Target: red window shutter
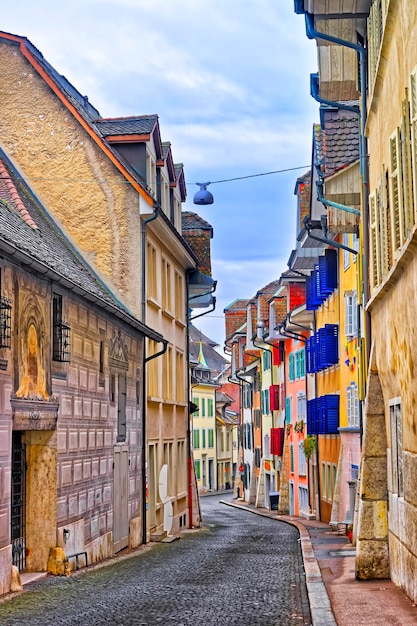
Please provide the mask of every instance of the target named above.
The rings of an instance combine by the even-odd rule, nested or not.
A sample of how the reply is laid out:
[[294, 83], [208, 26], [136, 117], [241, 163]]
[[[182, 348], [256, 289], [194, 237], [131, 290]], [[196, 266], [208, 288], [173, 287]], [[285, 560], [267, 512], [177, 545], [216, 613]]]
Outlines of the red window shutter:
[[270, 431], [270, 451], [272, 455], [282, 456], [284, 440], [284, 428], [272, 428]]
[[273, 365], [277, 365], [276, 366], [280, 365], [281, 361], [281, 352], [278, 346], [273, 346], [272, 350], [273, 356]]
[[279, 410], [279, 385], [273, 385], [269, 387], [269, 391], [270, 409], [271, 411], [278, 410]]

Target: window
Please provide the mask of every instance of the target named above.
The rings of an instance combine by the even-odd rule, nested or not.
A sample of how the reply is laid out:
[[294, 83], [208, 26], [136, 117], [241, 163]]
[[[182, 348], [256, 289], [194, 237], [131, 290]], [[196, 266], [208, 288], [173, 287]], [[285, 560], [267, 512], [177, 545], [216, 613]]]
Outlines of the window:
[[[159, 380], [158, 369], [159, 359], [155, 358], [147, 362], [147, 392], [149, 396], [154, 397], [159, 397]], [[158, 345], [155, 341], [148, 339], [147, 342], [147, 355], [150, 356], [156, 354], [159, 349]]]
[[290, 473], [294, 474], [294, 446], [292, 442], [290, 445]]
[[268, 350], [263, 350], [263, 368], [265, 372], [271, 368], [271, 352]]
[[172, 311], [172, 304], [171, 281], [171, 267], [168, 261], [163, 258], [162, 261], [162, 275], [161, 279], [162, 287], [162, 306], [165, 311]]
[[115, 397], [116, 379], [115, 374], [111, 374], [110, 376], [109, 395], [109, 400], [111, 404], [115, 404]]
[[[200, 404], [200, 400], [199, 397], [194, 397], [193, 396], [192, 401], [198, 408]], [[199, 417], [200, 415], [199, 408], [198, 410], [193, 413], [193, 414], [195, 417]]]
[[205, 398], [202, 398], [201, 401], [201, 414], [200, 412], [201, 417], [202, 417], [206, 416], [205, 405]]
[[187, 469], [186, 446], [185, 441], [179, 441], [178, 444], [178, 457], [176, 477], [177, 481], [177, 492], [180, 493], [186, 491], [187, 485]]
[[213, 409], [214, 406], [213, 399], [209, 398], [207, 401], [207, 415], [208, 417], [212, 417], [214, 416]]
[[127, 417], [126, 414], [127, 392], [126, 380], [126, 376], [122, 374], [118, 374], [118, 396], [117, 417], [118, 415], [117, 424], [117, 441], [119, 442], [126, 441], [127, 426], [126, 421]]
[[70, 354], [70, 327], [67, 323], [63, 321], [63, 310], [62, 295], [54, 293], [53, 296], [53, 360], [61, 362], [68, 362]]
[[299, 511], [300, 515], [305, 517], [308, 515], [309, 511], [309, 495], [308, 490], [306, 487], [299, 485], [298, 489], [299, 491]]
[[295, 377], [294, 364], [294, 355], [292, 352], [289, 356], [289, 380], [292, 381], [293, 381]]
[[172, 383], [173, 379], [172, 364], [172, 348], [168, 347], [166, 351], [163, 355], [163, 398], [167, 400], [172, 400], [173, 394]]
[[201, 465], [200, 460], [195, 460], [194, 462], [195, 472], [197, 480], [201, 480]]
[[212, 429], [208, 429], [208, 446], [209, 448], [213, 448], [214, 446], [214, 430]]
[[307, 473], [307, 464], [302, 441], [300, 441], [298, 445], [298, 472], [299, 476], [305, 476]]
[[177, 320], [184, 320], [185, 314], [185, 304], [183, 284], [183, 278], [178, 271], [175, 271], [175, 316]]
[[[347, 249], [343, 249], [343, 266], [345, 271], [348, 267], [349, 269], [350, 261], [350, 253]], [[349, 233], [344, 233], [343, 236], [343, 241], [342, 239], [343, 246], [349, 247], [350, 249], [350, 237]]]
[[264, 389], [266, 390], [262, 390], [261, 396], [262, 402], [262, 410], [263, 414], [268, 414], [270, 413], [269, 394], [269, 389]]
[[306, 396], [304, 392], [299, 392], [297, 395], [297, 421], [303, 420], [305, 423], [306, 419]]
[[357, 306], [357, 296], [356, 291], [345, 293], [345, 333], [347, 337], [352, 337], [357, 335], [358, 329], [358, 324], [357, 317], [358, 313]]
[[352, 382], [347, 389], [347, 409], [348, 423], [348, 427], [359, 427], [359, 418], [360, 420], [359, 412], [359, 408], [358, 387], [356, 383]]
[[[3, 296], [0, 296], [0, 348], [11, 348], [11, 317], [12, 305], [11, 300]], [[1, 280], [1, 274], [0, 277]]]
[[243, 392], [244, 398], [243, 397], [244, 404], [244, 408], [248, 408], [252, 407], [253, 401], [253, 397], [252, 386], [249, 384], [244, 384], [243, 388]]
[[291, 422], [292, 412], [292, 397], [287, 397], [285, 401], [285, 420], [288, 424], [289, 423]]
[[299, 352], [300, 358], [300, 376], [301, 378], [305, 377], [305, 350], [304, 348]]
[[389, 402], [389, 406], [391, 438], [391, 462], [392, 474], [391, 478], [392, 486], [392, 492], [400, 496], [404, 496], [403, 471], [402, 424], [402, 416], [401, 399], [397, 398]]
[[177, 401], [182, 402], [185, 400], [185, 387], [184, 364], [184, 356], [181, 352], [177, 351], [176, 354], [176, 374], [175, 379], [176, 393], [176, 397]]
[[206, 446], [206, 429], [202, 429], [201, 431], [202, 435], [202, 448], [205, 448]]
[[157, 300], [157, 271], [156, 254], [156, 250], [153, 245], [148, 242], [147, 245], [147, 260], [146, 258], [147, 266], [146, 270], [147, 274], [147, 296]]
[[195, 449], [199, 449], [200, 447], [200, 432], [198, 429], [194, 429], [193, 432], [193, 448]]

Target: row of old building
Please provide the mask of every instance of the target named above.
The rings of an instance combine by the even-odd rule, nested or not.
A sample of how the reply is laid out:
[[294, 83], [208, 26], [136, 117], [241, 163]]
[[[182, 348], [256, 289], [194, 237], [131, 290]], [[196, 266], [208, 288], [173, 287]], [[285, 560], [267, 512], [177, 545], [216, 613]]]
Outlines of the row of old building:
[[275, 506], [283, 513], [320, 519], [350, 534], [356, 549], [356, 576], [361, 579], [389, 577], [415, 601], [417, 597], [415, 572], [417, 563], [417, 502], [414, 488], [417, 464], [415, 357], [416, 352], [417, 202], [417, 73], [417, 7], [405, 0], [294, 0], [295, 12], [305, 17], [306, 35], [317, 43], [318, 73], [311, 76], [311, 95], [319, 102], [319, 122], [312, 128], [312, 169], [296, 181], [297, 219], [294, 248], [284, 272], [250, 299], [237, 300], [226, 308], [226, 345], [232, 360], [232, 379], [240, 386], [242, 402], [239, 455], [240, 487], [245, 498], [260, 506]]
[[64, 572], [108, 557], [119, 551], [199, 524], [198, 491], [193, 471], [190, 417], [190, 311], [201, 312], [214, 305], [215, 283], [211, 277], [210, 254], [211, 226], [194, 213], [181, 211], [187, 194], [183, 166], [174, 162], [170, 143], [162, 141], [158, 115], [106, 118], [63, 76], [58, 73], [27, 38], [2, 32], [0, 36], [0, 90], [2, 94], [0, 121], [0, 594], [9, 591], [13, 572]]

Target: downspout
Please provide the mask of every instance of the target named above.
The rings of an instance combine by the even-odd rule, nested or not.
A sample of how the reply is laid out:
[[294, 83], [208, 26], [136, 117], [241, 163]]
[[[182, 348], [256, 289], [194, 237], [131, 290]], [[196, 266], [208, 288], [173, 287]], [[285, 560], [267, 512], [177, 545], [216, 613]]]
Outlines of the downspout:
[[330, 239], [326, 238], [326, 228], [325, 224], [322, 219], [321, 226], [324, 233], [322, 237], [318, 237], [310, 233], [314, 226], [310, 223], [310, 218], [306, 217], [304, 220], [305, 227], [308, 233], [308, 236], [312, 239], [336, 248], [345, 250], [357, 256], [358, 251]]
[[[146, 430], [147, 424], [146, 420], [147, 416], [147, 386], [146, 365], [148, 361], [159, 356], [165, 352], [167, 348], [168, 342], [164, 339], [164, 346], [161, 352], [155, 354], [150, 357], [146, 357], [146, 350], [144, 345], [143, 356], [142, 381], [142, 396], [143, 400], [142, 419], [142, 461], [141, 465], [142, 477], [142, 543], [146, 545], [147, 533], [147, 505], [146, 501], [147, 475], [147, 441]], [[146, 324], [146, 254], [147, 250], [146, 245], [146, 230], [147, 224], [157, 218], [161, 209], [160, 205], [154, 202], [154, 212], [146, 219], [142, 220], [141, 227], [141, 242], [142, 270], [141, 274], [142, 280], [142, 300], [141, 304], [142, 312], [142, 322]]]
[[[186, 290], [186, 326], [187, 330], [186, 335], [187, 373], [187, 381], [186, 396], [188, 405], [187, 412], [187, 469], [188, 491], [188, 510], [189, 526], [190, 530], [193, 526], [193, 517], [192, 513], [193, 507], [193, 494], [192, 490], [193, 480], [193, 459], [191, 441], [191, 428], [190, 395], [191, 391], [190, 378], [190, 366], [189, 362], [190, 348], [190, 338], [189, 327], [191, 321], [212, 312], [215, 308], [216, 300], [213, 296], [213, 308], [191, 318], [191, 310], [189, 307], [190, 300], [201, 296], [189, 296], [189, 271], [187, 271]], [[214, 283], [211, 291], [201, 295], [208, 295], [215, 292], [217, 282]]]

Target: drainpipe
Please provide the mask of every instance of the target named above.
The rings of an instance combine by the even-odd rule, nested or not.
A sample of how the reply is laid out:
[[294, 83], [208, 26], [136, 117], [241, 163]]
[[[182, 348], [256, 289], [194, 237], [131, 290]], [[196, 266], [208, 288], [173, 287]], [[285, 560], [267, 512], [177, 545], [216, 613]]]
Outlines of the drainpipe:
[[[187, 461], [188, 499], [188, 506], [189, 528], [193, 527], [192, 523], [193, 495], [192, 489], [193, 481], [193, 465], [192, 460], [193, 458], [191, 442], [191, 429], [190, 394], [191, 390], [190, 381], [190, 368], [189, 364], [190, 346], [189, 326], [191, 321], [212, 312], [215, 308], [216, 300], [213, 296], [213, 304], [211, 309], [192, 317], [189, 305], [190, 301], [201, 296], [189, 296], [189, 273], [194, 270], [187, 270], [186, 291], [186, 309], [187, 313], [186, 318], [186, 329], [187, 327], [186, 340], [187, 368], [187, 381], [186, 396], [188, 404], [187, 415]], [[202, 295], [210, 295], [216, 290], [217, 281], [213, 283], [212, 289]]]
[[355, 105], [348, 105], [341, 102], [336, 101], [332, 101], [321, 98], [319, 94], [319, 73], [312, 73], [310, 76], [310, 94], [318, 103], [322, 104], [339, 109], [347, 110], [352, 112], [360, 116], [360, 110], [359, 106]]
[[325, 219], [321, 221], [322, 230], [324, 234], [321, 238], [310, 233], [314, 226], [310, 220], [307, 216], [304, 220], [304, 224], [310, 238], [312, 239], [336, 248], [345, 250], [357, 256], [358, 251], [332, 240], [327, 238], [327, 229], [325, 223]]
[[332, 207], [352, 214], [361, 216], [360, 210], [349, 206], [344, 205], [331, 201], [327, 199], [323, 196], [323, 181], [316, 181], [316, 187], [318, 195], [319, 200], [323, 205]]

